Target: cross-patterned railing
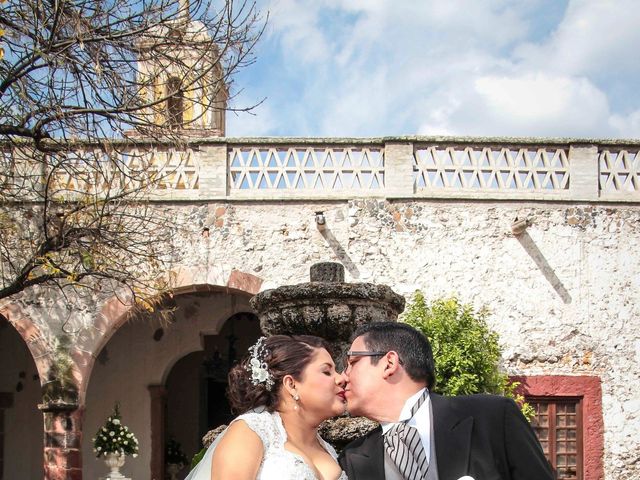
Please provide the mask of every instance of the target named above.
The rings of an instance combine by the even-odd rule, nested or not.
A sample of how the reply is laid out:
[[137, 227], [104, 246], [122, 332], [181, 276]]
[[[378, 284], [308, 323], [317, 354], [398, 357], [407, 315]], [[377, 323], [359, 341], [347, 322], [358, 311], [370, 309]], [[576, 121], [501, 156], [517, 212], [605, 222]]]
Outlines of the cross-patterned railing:
[[414, 179], [416, 189], [424, 191], [439, 190], [514, 191], [534, 191], [539, 192], [560, 191], [569, 189], [570, 174], [566, 148], [525, 147], [519, 148], [500, 147], [448, 146], [436, 144], [416, 147], [414, 158]]
[[227, 138], [192, 140], [184, 149], [159, 142], [148, 146], [132, 145], [125, 140], [106, 148], [99, 146], [84, 146], [64, 155], [64, 162], [58, 164], [56, 155], [30, 169], [30, 156], [10, 144], [0, 145], [2, 169], [0, 182], [5, 188], [24, 189], [25, 184], [12, 180], [12, 171], [29, 172], [29, 177], [40, 183], [38, 175], [53, 175], [53, 185], [62, 192], [79, 193], [109, 188], [136, 187], [133, 172], [143, 172], [155, 180], [145, 194], [155, 200], [173, 199], [192, 200], [226, 199], [235, 200], [375, 197], [380, 198], [510, 199], [591, 202], [603, 201], [640, 203], [640, 140], [625, 141], [516, 139], [400, 137], [373, 139]]
[[[124, 188], [137, 188], [142, 181], [152, 181], [156, 190], [199, 190], [199, 165], [192, 149], [181, 150], [152, 148], [148, 149], [134, 147], [108, 153], [101, 149], [80, 149], [70, 153], [50, 155], [46, 163], [52, 168], [52, 184], [58, 191], [78, 192], [98, 192]], [[119, 157], [117, 162], [110, 160], [115, 156]]]
[[253, 146], [245, 147], [232, 147], [229, 152], [230, 176], [230, 189], [235, 190], [321, 190], [329, 191], [344, 190], [378, 190], [384, 188], [384, 149], [374, 147], [304, 146], [273, 146], [267, 147]]
[[599, 187], [602, 192], [615, 194], [627, 192], [632, 193], [640, 192], [640, 149], [636, 148], [634, 149], [623, 149], [615, 150], [607, 148], [603, 149], [599, 152]]

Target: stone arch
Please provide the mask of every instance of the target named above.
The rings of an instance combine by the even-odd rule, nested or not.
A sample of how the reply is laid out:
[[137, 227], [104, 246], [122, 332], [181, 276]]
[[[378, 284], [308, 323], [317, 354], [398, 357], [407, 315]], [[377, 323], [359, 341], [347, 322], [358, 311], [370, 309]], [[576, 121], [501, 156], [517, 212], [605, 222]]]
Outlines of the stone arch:
[[[104, 303], [99, 320], [101, 333], [95, 336], [96, 343], [85, 349], [90, 353], [86, 358], [82, 389], [83, 405], [93, 412], [84, 419], [89, 432], [98, 427], [99, 420], [95, 413], [109, 408], [108, 401], [130, 398], [121, 404], [123, 415], [129, 427], [135, 430], [147, 453], [140, 456], [137, 461], [149, 462], [154, 478], [163, 478], [163, 444], [165, 440], [163, 414], [166, 397], [166, 383], [169, 372], [180, 359], [191, 353], [204, 350], [204, 337], [219, 335], [228, 319], [241, 312], [251, 312], [249, 298], [260, 289], [262, 281], [256, 277], [233, 270], [226, 278], [223, 284], [206, 283], [196, 276], [182, 274], [180, 282], [174, 282], [173, 297], [178, 306], [175, 312], [175, 321], [169, 324], [127, 321], [130, 308], [114, 298]], [[91, 461], [90, 446], [84, 441], [83, 454], [86, 462]], [[131, 405], [137, 405], [143, 413], [137, 417], [131, 415]], [[93, 463], [86, 468], [93, 475], [99, 473]], [[116, 381], [105, 369], [112, 369], [113, 375], [125, 375]], [[121, 387], [123, 394], [116, 393]], [[239, 350], [247, 345], [238, 345]], [[156, 337], [157, 330], [163, 331]]]
[[[229, 422], [233, 416], [226, 395], [228, 371], [231, 365], [242, 358], [248, 349], [260, 335], [259, 321], [256, 315], [249, 311], [237, 311], [222, 321], [217, 334], [203, 336], [202, 349], [198, 351], [183, 351], [165, 364], [165, 369], [159, 391], [151, 392], [152, 414], [151, 425], [153, 438], [167, 440], [170, 436], [179, 441], [189, 457], [197, 452], [201, 447], [200, 439], [209, 430]], [[162, 461], [153, 470], [161, 474]], [[157, 445], [163, 444], [157, 440]]]
[[13, 302], [0, 307], [0, 316], [4, 317], [8, 322], [18, 333], [25, 343], [36, 366], [41, 383], [46, 377], [49, 370], [51, 361], [50, 352], [50, 348], [46, 341], [46, 337], [43, 333], [40, 328], [21, 307], [18, 303]]
[[[72, 356], [78, 368], [78, 383], [80, 404], [84, 403], [88, 383], [94, 363], [99, 354], [112, 337], [127, 320], [132, 306], [124, 303], [118, 296], [111, 296], [102, 306], [94, 321], [94, 330], [101, 333], [88, 339], [86, 344], [72, 352]], [[170, 273], [174, 286], [171, 291], [175, 295], [199, 292], [217, 292], [252, 296], [259, 292], [264, 280], [252, 274], [233, 269], [226, 274], [219, 272], [206, 272], [204, 276], [200, 268], [179, 268]]]
[[[168, 359], [161, 377], [159, 380], [159, 384], [165, 385], [168, 377], [170, 373], [173, 368], [181, 359], [190, 354], [202, 350], [195, 347], [185, 351], [176, 352], [174, 356]], [[235, 313], [221, 322], [219, 326], [221, 332], [227, 322], [237, 315], [245, 314], [249, 314], [254, 315], [254, 313], [248, 310], [246, 311], [242, 310]]]

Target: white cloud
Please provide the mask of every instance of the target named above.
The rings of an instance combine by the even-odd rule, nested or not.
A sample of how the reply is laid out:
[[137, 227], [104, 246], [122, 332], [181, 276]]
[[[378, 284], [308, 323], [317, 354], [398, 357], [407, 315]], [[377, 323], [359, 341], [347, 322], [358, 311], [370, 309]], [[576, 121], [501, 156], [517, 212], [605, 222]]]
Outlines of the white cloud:
[[640, 5], [637, 0], [618, 0], [614, 1], [596, 0], [571, 0], [569, 4], [562, 22], [553, 34], [537, 43], [526, 43], [519, 47], [516, 54], [525, 66], [561, 72], [567, 75], [578, 75], [591, 74], [599, 77], [640, 72], [640, 64], [637, 60], [637, 49], [640, 44]]
[[635, 48], [640, 42], [640, 1], [569, 0], [563, 12], [555, 0], [432, 0], [417, 2], [410, 0], [270, 0], [271, 18], [260, 70], [243, 96], [267, 97], [265, 106], [257, 111], [258, 119], [230, 124], [228, 131], [233, 135], [376, 136], [419, 133], [426, 134], [546, 136], [640, 136], [640, 99], [633, 82], [640, 68], [634, 60]]
[[614, 132], [614, 136], [625, 138], [640, 138], [640, 109], [634, 111], [627, 115], [613, 114], [610, 119], [610, 124]]
[[287, 54], [287, 58], [293, 58], [302, 63], [327, 61], [330, 57], [329, 46], [319, 23], [319, 14], [322, 8], [322, 2], [318, 1], [306, 3], [295, 0], [272, 0], [266, 7], [270, 16], [266, 35], [277, 35], [281, 40], [283, 49]]
[[489, 120], [494, 135], [502, 131], [506, 135], [580, 135], [582, 131], [595, 134], [601, 129], [607, 126], [609, 111], [608, 103], [605, 95], [586, 79], [547, 75], [542, 72], [514, 77], [500, 76], [484, 76], [475, 81], [475, 91], [479, 96], [486, 115], [485, 121]]

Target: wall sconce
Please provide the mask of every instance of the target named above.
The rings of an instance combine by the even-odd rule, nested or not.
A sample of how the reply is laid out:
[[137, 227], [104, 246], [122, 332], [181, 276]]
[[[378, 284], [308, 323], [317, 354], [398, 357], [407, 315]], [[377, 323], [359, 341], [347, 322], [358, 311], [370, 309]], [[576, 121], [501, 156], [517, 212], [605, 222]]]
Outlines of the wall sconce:
[[513, 235], [517, 236], [525, 232], [525, 230], [533, 223], [532, 218], [517, 219], [519, 218], [517, 216], [511, 225], [511, 231]]
[[326, 219], [324, 215], [323, 211], [319, 211], [315, 212], [315, 222], [317, 227], [319, 231], [323, 231], [326, 227]]

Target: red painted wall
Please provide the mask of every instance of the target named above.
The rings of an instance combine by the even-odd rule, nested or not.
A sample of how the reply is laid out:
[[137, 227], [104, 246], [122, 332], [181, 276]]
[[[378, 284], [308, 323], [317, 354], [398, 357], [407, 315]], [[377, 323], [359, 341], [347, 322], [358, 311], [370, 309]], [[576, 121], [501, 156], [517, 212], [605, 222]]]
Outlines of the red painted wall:
[[515, 376], [510, 379], [522, 383], [518, 388], [518, 392], [526, 396], [575, 397], [582, 397], [583, 425], [583, 450], [584, 480], [604, 480], [603, 462], [604, 444], [604, 427], [602, 413], [602, 394], [600, 378], [591, 376], [529, 376], [525, 377]]

